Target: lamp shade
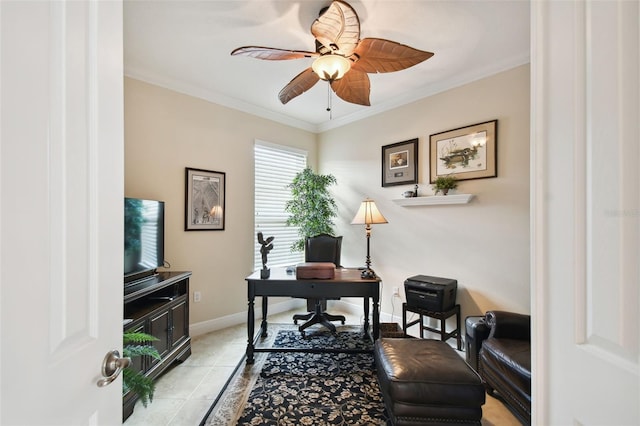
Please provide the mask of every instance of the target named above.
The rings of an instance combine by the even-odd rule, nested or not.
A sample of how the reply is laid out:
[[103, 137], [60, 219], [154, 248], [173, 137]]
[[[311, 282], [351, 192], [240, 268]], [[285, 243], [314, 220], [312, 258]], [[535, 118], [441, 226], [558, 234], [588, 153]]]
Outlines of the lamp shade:
[[323, 80], [334, 81], [343, 77], [350, 69], [351, 65], [351, 61], [343, 56], [335, 54], [326, 54], [316, 59], [313, 63], [312, 66], [313, 71]]
[[366, 198], [361, 204], [358, 211], [350, 224], [381, 224], [388, 223], [385, 217], [381, 214], [373, 200]]

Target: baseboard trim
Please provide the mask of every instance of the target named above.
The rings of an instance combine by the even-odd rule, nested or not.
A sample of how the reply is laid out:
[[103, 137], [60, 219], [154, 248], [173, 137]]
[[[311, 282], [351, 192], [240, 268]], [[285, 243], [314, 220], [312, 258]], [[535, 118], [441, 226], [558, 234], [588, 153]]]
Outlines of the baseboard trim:
[[[245, 311], [201, 322], [190, 324], [189, 330], [191, 338], [226, 328], [242, 324], [246, 324], [247, 320], [247, 312]], [[268, 310], [269, 314], [275, 314], [295, 309], [306, 310], [305, 299], [291, 299], [280, 302], [269, 304]], [[256, 307], [255, 314], [256, 319], [261, 319], [262, 315], [261, 308]]]
[[[334, 300], [330, 301], [331, 305], [330, 306], [336, 307], [348, 313], [355, 315], [360, 315], [361, 324], [364, 320], [363, 304], [361, 300], [354, 299], [354, 302], [341, 299], [339, 300]], [[401, 323], [402, 321], [401, 310], [400, 315], [396, 314], [393, 315], [385, 312], [380, 312], [380, 322], [394, 322]], [[369, 316], [371, 322], [372, 309], [370, 309]], [[330, 310], [330, 307], [327, 308]]]
[[[248, 314], [244, 311], [218, 318], [197, 323], [191, 324], [189, 328], [190, 336], [194, 337], [241, 324], [246, 324]], [[361, 324], [364, 320], [363, 307], [361, 299], [353, 302], [342, 299], [329, 301], [329, 310], [333, 307], [348, 313], [360, 316]], [[269, 314], [275, 314], [296, 309], [301, 309], [305, 311], [306, 307], [304, 299], [293, 298], [269, 305]], [[396, 322], [401, 323], [401, 316], [381, 312], [380, 317], [380, 322]], [[262, 318], [261, 309], [256, 308], [256, 319]], [[370, 309], [370, 322], [372, 313]]]

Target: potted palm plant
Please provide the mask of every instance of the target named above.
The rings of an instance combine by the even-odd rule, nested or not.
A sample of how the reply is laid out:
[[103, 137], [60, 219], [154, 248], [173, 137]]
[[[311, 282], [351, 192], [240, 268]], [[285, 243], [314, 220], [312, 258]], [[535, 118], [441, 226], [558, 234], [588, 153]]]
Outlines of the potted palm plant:
[[286, 223], [290, 226], [299, 226], [299, 239], [295, 241], [291, 247], [292, 251], [303, 251], [305, 246], [305, 238], [325, 233], [332, 235], [334, 223], [332, 219], [337, 216], [337, 206], [328, 189], [331, 185], [338, 183], [333, 175], [316, 174], [310, 168], [306, 168], [298, 174], [288, 186], [291, 190], [292, 198], [285, 204], [285, 211], [291, 214]]
[[450, 175], [443, 175], [445, 176], [440, 176], [435, 179], [432, 185], [432, 187], [435, 191], [436, 196], [440, 191], [445, 196], [448, 194], [449, 190], [457, 188], [458, 184], [456, 176]]

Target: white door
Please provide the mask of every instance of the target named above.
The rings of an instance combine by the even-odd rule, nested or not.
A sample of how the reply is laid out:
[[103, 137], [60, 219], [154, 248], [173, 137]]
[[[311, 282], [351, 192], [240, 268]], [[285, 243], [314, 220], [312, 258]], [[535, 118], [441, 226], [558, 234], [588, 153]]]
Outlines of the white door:
[[533, 362], [533, 425], [640, 425], [640, 289], [640, 66], [639, 1], [532, 1], [532, 215], [533, 247], [532, 272], [534, 341]]
[[123, 102], [122, 43], [122, 3], [114, 1], [4, 1], [0, 3], [1, 67], [0, 211], [1, 289], [1, 375], [0, 424], [55, 425], [121, 424], [121, 378], [103, 388], [97, 387], [104, 355], [112, 349], [121, 349], [122, 323]]

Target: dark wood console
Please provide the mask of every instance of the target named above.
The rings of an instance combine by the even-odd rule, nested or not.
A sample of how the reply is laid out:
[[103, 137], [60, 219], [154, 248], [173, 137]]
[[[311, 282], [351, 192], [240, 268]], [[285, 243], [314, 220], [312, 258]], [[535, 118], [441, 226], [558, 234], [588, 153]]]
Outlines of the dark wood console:
[[[151, 335], [158, 339], [152, 343], [161, 355], [161, 360], [157, 360], [150, 357], [138, 357], [133, 360], [133, 368], [144, 373], [148, 377], [155, 379], [175, 361], [182, 362], [191, 355], [191, 340], [189, 334], [189, 278], [192, 272], [159, 272], [158, 274], [125, 287], [124, 294], [124, 332], [143, 332]], [[123, 421], [130, 416], [133, 411], [137, 396], [129, 392], [123, 396]]]

